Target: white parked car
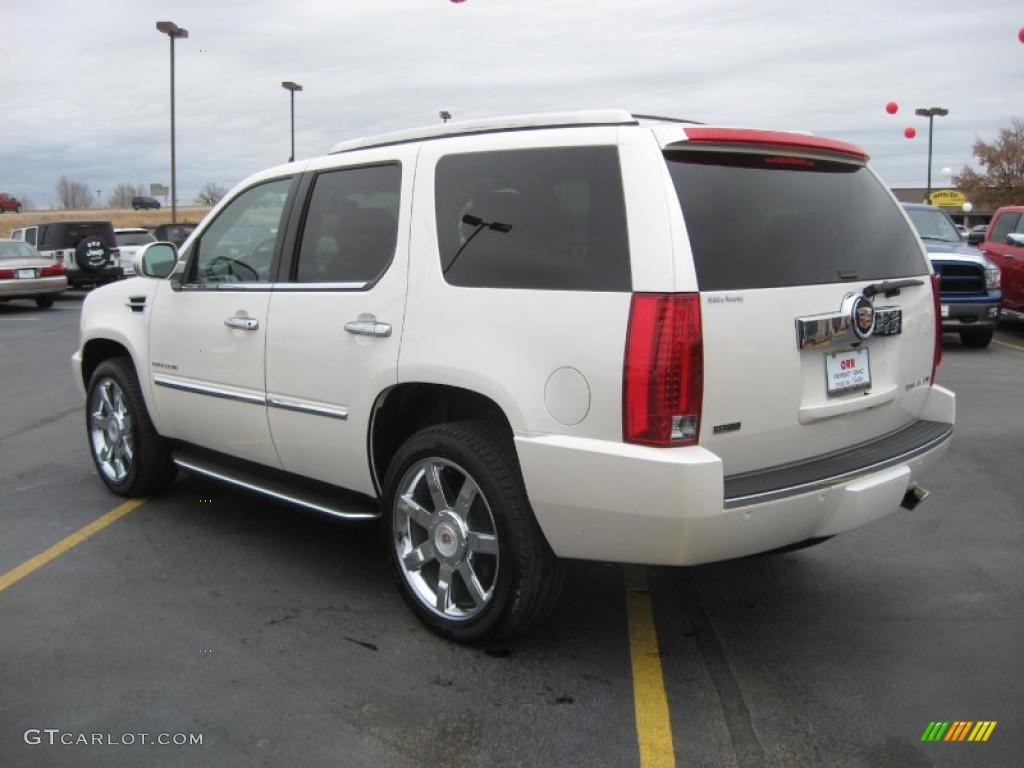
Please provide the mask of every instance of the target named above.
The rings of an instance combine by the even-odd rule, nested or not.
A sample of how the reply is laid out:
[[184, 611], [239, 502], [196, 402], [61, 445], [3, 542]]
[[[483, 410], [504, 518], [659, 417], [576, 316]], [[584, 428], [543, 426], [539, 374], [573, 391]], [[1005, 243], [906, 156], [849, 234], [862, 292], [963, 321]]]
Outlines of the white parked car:
[[121, 262], [125, 276], [130, 276], [134, 274], [134, 265], [137, 252], [146, 245], [157, 241], [147, 228], [116, 228], [114, 232], [117, 245], [120, 252]]
[[463, 122], [345, 142], [327, 156], [272, 168], [239, 184], [177, 251], [169, 243], [148, 245], [136, 261], [142, 276], [94, 291], [85, 301], [73, 376], [87, 398], [89, 440], [101, 479], [118, 495], [146, 495], [166, 487], [179, 467], [315, 510], [347, 518], [380, 517], [383, 539], [403, 595], [417, 615], [435, 631], [463, 641], [522, 632], [555, 604], [560, 557], [686, 566], [810, 543], [863, 525], [924, 498], [917, 480], [946, 451], [954, 429], [954, 394], [934, 383], [940, 352], [935, 286], [925, 253], [901, 208], [854, 145], [804, 134], [714, 127], [600, 111]]

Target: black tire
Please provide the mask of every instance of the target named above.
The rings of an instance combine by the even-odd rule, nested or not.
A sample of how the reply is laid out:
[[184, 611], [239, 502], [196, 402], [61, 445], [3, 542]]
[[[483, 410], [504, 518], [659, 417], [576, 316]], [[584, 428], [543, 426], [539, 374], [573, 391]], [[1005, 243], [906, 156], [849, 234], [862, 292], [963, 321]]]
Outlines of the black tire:
[[[149, 416], [134, 367], [130, 359], [125, 357], [116, 357], [102, 362], [92, 374], [87, 390], [86, 421], [87, 438], [97, 473], [111, 491], [119, 496], [132, 497], [148, 496], [163, 490], [173, 481], [176, 471], [168, 442], [157, 433]], [[109, 476], [101, 465], [91, 428], [92, 416], [91, 412], [97, 387], [111, 379], [122, 392], [131, 422], [130, 429], [133, 445], [133, 455], [130, 467], [123, 478], [115, 479]]]
[[20, 205], [15, 208], [15, 213], [19, 214], [22, 212], [22, 208]]
[[75, 245], [75, 262], [80, 270], [86, 274], [96, 274], [102, 271], [111, 261], [110, 250], [104, 241], [97, 237], [84, 237]]
[[37, 297], [35, 300], [36, 305], [40, 308], [50, 308], [53, 306], [55, 299], [53, 296], [46, 296], [44, 297]]
[[[487, 422], [464, 421], [429, 427], [414, 434], [399, 448], [386, 473], [381, 531], [386, 553], [401, 594], [418, 618], [439, 635], [460, 642], [486, 642], [521, 634], [548, 615], [555, 606], [561, 586], [561, 567], [537, 523], [529, 503], [512, 442], [506, 432]], [[409, 470], [425, 459], [441, 459], [454, 464], [475, 482], [493, 518], [498, 549], [497, 572], [492, 584], [492, 595], [480, 613], [466, 620], [446, 619], [426, 606], [410, 584], [399, 561], [395, 515], [399, 486]]]
[[962, 331], [959, 333], [963, 346], [971, 348], [983, 348], [988, 347], [995, 332], [991, 329], [976, 331]]

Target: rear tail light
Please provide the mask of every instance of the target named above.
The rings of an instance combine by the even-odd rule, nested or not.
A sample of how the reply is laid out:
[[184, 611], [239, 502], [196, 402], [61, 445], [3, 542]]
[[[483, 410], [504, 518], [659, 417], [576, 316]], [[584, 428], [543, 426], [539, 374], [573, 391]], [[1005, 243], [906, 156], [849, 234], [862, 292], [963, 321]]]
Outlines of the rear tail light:
[[45, 277], [48, 276], [58, 276], [64, 274], [64, 266], [60, 263], [56, 263], [42, 268], [39, 275]]
[[702, 332], [699, 293], [669, 294], [637, 293], [632, 296], [623, 374], [623, 438], [627, 442], [658, 446], [696, 445], [699, 435], [703, 388]]
[[935, 335], [932, 367], [930, 379], [930, 384], [934, 385], [936, 378], [937, 369], [941, 361], [942, 351], [942, 324], [939, 279], [939, 275], [933, 273], [931, 277], [935, 322]]
[[110, 254], [114, 260], [119, 260], [121, 255], [119, 248], [115, 247], [110, 249]]
[[14, 279], [14, 274], [13, 270], [5, 269], [0, 269], [0, 279]]

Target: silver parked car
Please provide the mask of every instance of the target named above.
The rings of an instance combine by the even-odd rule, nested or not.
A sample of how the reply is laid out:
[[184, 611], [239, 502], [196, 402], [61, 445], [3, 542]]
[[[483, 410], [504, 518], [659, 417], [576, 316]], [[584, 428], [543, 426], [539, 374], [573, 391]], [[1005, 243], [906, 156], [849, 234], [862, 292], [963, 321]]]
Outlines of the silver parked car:
[[15, 299], [33, 299], [40, 308], [47, 308], [53, 305], [56, 296], [67, 289], [68, 284], [63, 265], [40, 255], [36, 249], [27, 243], [19, 241], [2, 239], [0, 243], [0, 301]]

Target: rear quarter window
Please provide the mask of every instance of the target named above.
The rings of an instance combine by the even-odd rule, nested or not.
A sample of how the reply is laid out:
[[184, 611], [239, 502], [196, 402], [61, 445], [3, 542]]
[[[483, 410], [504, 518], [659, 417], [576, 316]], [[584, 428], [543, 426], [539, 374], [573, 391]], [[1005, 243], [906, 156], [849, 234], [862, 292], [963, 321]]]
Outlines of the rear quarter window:
[[709, 291], [749, 289], [908, 277], [928, 273], [928, 266], [912, 230], [901, 211], [878, 180], [866, 167], [851, 163], [799, 157], [690, 150], [666, 152], [666, 160], [681, 205], [692, 249], [700, 289]]
[[458, 286], [504, 288], [591, 291], [628, 291], [632, 288], [623, 190], [616, 147], [568, 147], [455, 154], [442, 157], [436, 168], [436, 215], [441, 268], [447, 283]]

